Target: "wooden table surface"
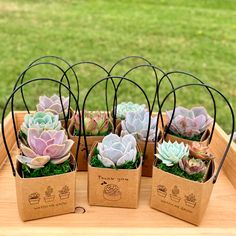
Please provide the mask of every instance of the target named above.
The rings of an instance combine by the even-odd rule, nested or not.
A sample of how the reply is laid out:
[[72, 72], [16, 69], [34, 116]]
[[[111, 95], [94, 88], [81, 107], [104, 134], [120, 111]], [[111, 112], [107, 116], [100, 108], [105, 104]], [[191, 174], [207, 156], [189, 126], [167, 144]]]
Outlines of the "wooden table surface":
[[[87, 172], [81, 172], [77, 173], [77, 206], [83, 207], [86, 211], [84, 214], [76, 213], [41, 219], [27, 222], [22, 222], [18, 214], [15, 189], [15, 181], [12, 175], [8, 160], [2, 167], [0, 171], [0, 235], [29, 235], [33, 236], [42, 235], [139, 235], [230, 235], [236, 235], [236, 182], [235, 173], [229, 167], [231, 177], [232, 178], [228, 178], [227, 168], [222, 171], [218, 180], [214, 187], [212, 195], [207, 209], [201, 224], [199, 227], [195, 226], [183, 221], [150, 208], [149, 203], [151, 188], [151, 178], [142, 177], [140, 201], [138, 209], [129, 209], [89, 206], [87, 202]], [[218, 127], [211, 147], [217, 156], [217, 161], [221, 155], [224, 140], [221, 133], [220, 140], [217, 136], [222, 130]], [[228, 157], [230, 163], [225, 165], [233, 165], [236, 158], [235, 145]], [[2, 151], [1, 157], [6, 154]], [[12, 153], [16, 150], [13, 146]]]

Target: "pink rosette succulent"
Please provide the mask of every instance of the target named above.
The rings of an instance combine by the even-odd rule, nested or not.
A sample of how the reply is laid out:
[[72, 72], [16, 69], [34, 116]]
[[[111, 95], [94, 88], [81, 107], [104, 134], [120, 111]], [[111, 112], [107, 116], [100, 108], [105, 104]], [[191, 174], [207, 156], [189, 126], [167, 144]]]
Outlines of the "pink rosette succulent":
[[[37, 111], [46, 112], [51, 112], [54, 114], [58, 114], [60, 119], [64, 118], [63, 117], [63, 112], [61, 104], [60, 98], [58, 95], [54, 95], [50, 97], [44, 96], [40, 96], [39, 99], [39, 104], [37, 104]], [[69, 97], [66, 97], [62, 96], [62, 101], [63, 107], [65, 111], [65, 114], [68, 110], [69, 106]]]
[[[84, 123], [85, 127], [86, 135], [100, 135], [105, 134], [110, 131], [111, 127], [111, 122], [107, 114], [108, 113], [97, 111], [86, 111], [84, 117]], [[74, 117], [75, 123], [75, 128], [78, 129], [80, 128], [79, 115], [77, 114], [76, 113]], [[82, 117], [81, 115], [81, 119], [82, 121]], [[82, 130], [82, 126], [81, 124], [81, 128]]]
[[74, 142], [73, 140], [68, 139], [66, 135], [64, 130], [58, 130], [60, 131], [52, 130], [46, 130], [42, 131], [31, 127], [28, 131], [27, 141], [29, 146], [25, 146], [24, 144], [21, 144], [21, 148], [23, 155], [18, 155], [17, 158], [21, 163], [26, 164], [33, 169], [43, 168], [46, 163], [50, 161], [54, 164], [58, 164], [62, 163], [67, 160], [70, 156], [70, 150]]
[[204, 162], [202, 160], [189, 157], [183, 157], [179, 162], [179, 167], [188, 174], [191, 175], [195, 174], [200, 173], [204, 174], [206, 171], [206, 166]]
[[[174, 116], [170, 127], [170, 130], [175, 133], [183, 136], [191, 138], [196, 135], [199, 135], [205, 131], [211, 124], [213, 120], [210, 116], [208, 116], [206, 109], [203, 107], [194, 107], [190, 110], [183, 107], [177, 107], [175, 110]], [[168, 111], [166, 112], [167, 120], [169, 123], [173, 112], [173, 111]]]
[[196, 158], [204, 160], [210, 160], [214, 159], [214, 157], [209, 151], [209, 147], [204, 145], [204, 144], [197, 142], [193, 142], [192, 145], [189, 146], [190, 151], [190, 155]]

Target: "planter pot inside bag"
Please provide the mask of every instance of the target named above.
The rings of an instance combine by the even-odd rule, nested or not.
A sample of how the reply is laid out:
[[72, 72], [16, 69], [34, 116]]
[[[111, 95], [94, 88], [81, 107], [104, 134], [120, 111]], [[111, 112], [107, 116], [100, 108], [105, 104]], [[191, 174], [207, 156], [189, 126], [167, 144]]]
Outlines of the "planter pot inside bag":
[[[88, 201], [90, 205], [103, 206], [117, 207], [130, 208], [136, 208], [138, 207], [140, 187], [141, 175], [141, 166], [142, 156], [140, 159], [139, 166], [135, 169], [118, 169], [104, 168], [92, 167], [89, 162], [88, 169]], [[97, 143], [90, 152], [89, 161], [91, 158], [94, 154], [94, 150], [97, 145]]]

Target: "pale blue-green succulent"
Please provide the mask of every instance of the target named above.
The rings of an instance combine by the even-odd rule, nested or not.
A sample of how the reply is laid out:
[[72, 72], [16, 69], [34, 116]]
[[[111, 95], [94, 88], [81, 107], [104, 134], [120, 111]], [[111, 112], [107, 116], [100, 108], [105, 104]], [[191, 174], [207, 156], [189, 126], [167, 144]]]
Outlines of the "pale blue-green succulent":
[[129, 102], [123, 102], [119, 104], [118, 103], [116, 113], [116, 117], [122, 120], [124, 120], [126, 116], [127, 112], [134, 112], [143, 111], [145, 109], [145, 105], [144, 104], [140, 104]]
[[184, 157], [188, 157], [189, 155], [189, 147], [183, 143], [177, 143], [176, 141], [173, 143], [169, 141], [169, 142], [162, 141], [164, 142], [160, 144], [159, 144], [157, 149], [158, 153], [154, 155], [161, 161], [163, 161], [161, 162], [167, 166], [172, 166], [175, 164], [179, 163], [180, 160]]
[[25, 115], [23, 124], [21, 126], [21, 130], [27, 137], [28, 133], [28, 129], [31, 128], [35, 128], [39, 130], [60, 130], [61, 128], [61, 123], [59, 120], [59, 116], [54, 114], [50, 112], [37, 112], [33, 114], [29, 114]]

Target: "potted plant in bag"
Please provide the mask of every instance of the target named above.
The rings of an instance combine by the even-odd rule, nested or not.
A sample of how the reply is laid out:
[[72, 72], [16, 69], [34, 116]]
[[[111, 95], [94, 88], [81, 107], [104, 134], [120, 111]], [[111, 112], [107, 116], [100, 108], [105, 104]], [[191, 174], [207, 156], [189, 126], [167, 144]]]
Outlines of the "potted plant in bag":
[[[173, 111], [166, 111], [167, 125], [165, 129], [166, 134], [163, 138], [167, 141], [170, 140], [179, 142], [179, 143], [183, 142], [192, 145], [190, 144], [194, 141], [200, 142], [208, 146], [208, 140], [210, 136], [210, 131], [209, 129], [213, 121], [213, 120], [207, 113], [206, 109], [203, 107], [194, 107], [189, 110], [183, 107], [176, 107], [174, 114], [172, 122], [171, 118]], [[170, 128], [167, 130], [168, 125], [171, 120]]]
[[[76, 155], [77, 150], [77, 146], [79, 139], [79, 133], [81, 136], [86, 135], [88, 152], [89, 152], [94, 142], [98, 142], [102, 140], [103, 139], [105, 135], [109, 134], [112, 130], [113, 127], [111, 122], [107, 114], [108, 113], [97, 111], [85, 111], [84, 113], [84, 117], [85, 135], [82, 131], [82, 123], [80, 126], [80, 122], [78, 113], [74, 115], [74, 118], [71, 123], [69, 127], [69, 137], [74, 141], [74, 145], [72, 147], [72, 152], [75, 157]], [[86, 145], [85, 147], [83, 136], [79, 148], [77, 157], [78, 161], [78, 170], [87, 170], [88, 162], [86, 152]], [[81, 127], [81, 131], [80, 133], [80, 129]]]
[[[37, 112], [33, 114], [27, 114], [21, 127], [19, 136], [21, 141], [20, 146], [21, 153], [17, 156], [16, 189], [19, 213], [23, 221], [34, 219], [73, 212], [75, 208], [75, 182], [76, 164], [74, 158], [71, 154], [70, 151], [73, 144], [73, 140], [68, 139], [65, 130], [61, 130], [61, 124], [58, 115], [54, 115], [49, 112]], [[66, 183], [73, 193], [70, 198], [62, 202], [59, 196], [51, 194], [60, 190]], [[33, 196], [39, 196], [34, 201], [38, 203], [36, 208], [32, 203]], [[40, 195], [44, 197], [44, 201], [40, 200]]]
[[[145, 144], [146, 144], [147, 134], [148, 136], [148, 143], [147, 141], [146, 151], [143, 162], [142, 171], [142, 175], [144, 176], [148, 176], [148, 177], [152, 176], [152, 168], [154, 157], [154, 144], [156, 132], [156, 128], [158, 129], [157, 132], [157, 141], [160, 141], [161, 137], [161, 132], [157, 125], [157, 117], [155, 116], [151, 116], [150, 118], [150, 113], [147, 111], [143, 109], [143, 110], [135, 112], [127, 112], [126, 115], [125, 120], [122, 120], [120, 125], [117, 126], [116, 133], [121, 135], [122, 136], [126, 135], [127, 134], [132, 134], [136, 139], [140, 147], [142, 152], [144, 152]], [[149, 117], [150, 119], [150, 129], [148, 129], [149, 127]], [[149, 135], [148, 135], [148, 131], [149, 131]]]
[[140, 187], [141, 171], [142, 156], [136, 142], [135, 138], [130, 134], [120, 137], [115, 134], [109, 134], [103, 138], [102, 142], [96, 143], [91, 150], [89, 157], [88, 174], [88, 200], [90, 205], [107, 206], [117, 207], [136, 208], [138, 207], [139, 191]]
[[[157, 148], [156, 161], [154, 162], [151, 201], [151, 207], [167, 213], [195, 224], [199, 224], [205, 210], [209, 197], [210, 196], [205, 193], [212, 190], [211, 181], [214, 171], [214, 157], [210, 152], [208, 147], [198, 142], [193, 142], [191, 147], [187, 144], [168, 141], [168, 142], [163, 141], [163, 143], [159, 143]], [[164, 201], [162, 196], [156, 192], [156, 187], [161, 185], [166, 188], [167, 195]], [[193, 204], [189, 204], [190, 200], [192, 200]], [[194, 211], [192, 208], [194, 203]]]

